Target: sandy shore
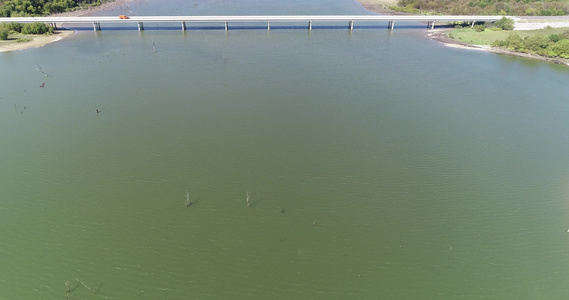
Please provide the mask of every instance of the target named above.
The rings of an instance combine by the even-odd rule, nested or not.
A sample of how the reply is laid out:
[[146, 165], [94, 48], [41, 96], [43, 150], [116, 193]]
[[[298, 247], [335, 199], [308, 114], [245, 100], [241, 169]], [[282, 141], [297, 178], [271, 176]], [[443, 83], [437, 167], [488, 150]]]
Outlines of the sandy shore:
[[57, 30], [51, 35], [39, 35], [33, 36], [31, 41], [21, 43], [15, 42], [3, 45], [0, 45], [0, 52], [5, 52], [21, 50], [32, 48], [37, 48], [60, 40], [64, 38], [73, 34], [74, 32], [70, 30]]
[[[28, 42], [19, 43], [15, 42], [12, 43], [0, 44], [0, 52], [7, 52], [41, 47], [60, 40], [73, 34], [75, 32], [71, 30], [56, 30], [53, 35], [32, 35], [28, 36], [33, 39]], [[88, 9], [79, 10], [57, 14], [53, 16], [85, 16], [99, 11], [110, 10], [119, 8], [124, 10], [128, 10], [129, 3], [137, 0], [115, 0], [117, 1], [108, 2], [96, 7], [91, 7]]]

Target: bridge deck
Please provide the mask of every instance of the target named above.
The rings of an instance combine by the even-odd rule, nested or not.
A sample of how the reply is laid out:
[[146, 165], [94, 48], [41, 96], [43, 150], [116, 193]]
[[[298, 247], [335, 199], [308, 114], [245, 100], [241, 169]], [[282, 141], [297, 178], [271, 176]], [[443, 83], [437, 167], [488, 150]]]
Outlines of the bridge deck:
[[94, 31], [101, 31], [101, 23], [110, 24], [117, 24], [121, 23], [125, 24], [136, 23], [139, 31], [144, 30], [143, 22], [177, 22], [182, 24], [181, 29], [186, 31], [186, 23], [199, 22], [225, 22], [225, 31], [228, 31], [228, 22], [268, 22], [267, 27], [270, 31], [270, 21], [285, 22], [308, 22], [308, 27], [311, 31], [313, 21], [349, 21], [348, 28], [353, 29], [354, 21], [388, 21], [388, 28], [393, 30], [395, 21], [426, 21], [428, 28], [434, 28], [435, 22], [461, 21], [478, 22], [495, 21], [503, 17], [501, 16], [436, 16], [414, 15], [399, 15], [397, 16], [389, 15], [303, 15], [270, 15], [266, 16], [133, 16], [129, 17], [119, 16], [103, 16], [99, 17], [95, 16], [81, 17], [26, 17], [0, 18], [0, 22], [11, 22], [28, 23], [37, 22], [48, 23], [57, 28], [57, 24], [81, 24], [92, 23]]
[[0, 22], [10, 22], [29, 23], [33, 22], [54, 23], [125, 23], [148, 22], [237, 22], [270, 21], [290, 21], [288, 22], [301, 21], [439, 21], [443, 22], [448, 21], [494, 21], [503, 17], [501, 16], [436, 16], [414, 15], [331, 15], [270, 15], [266, 16], [131, 16], [127, 19], [120, 19], [119, 16], [97, 16], [75, 17], [22, 17], [0, 18]]

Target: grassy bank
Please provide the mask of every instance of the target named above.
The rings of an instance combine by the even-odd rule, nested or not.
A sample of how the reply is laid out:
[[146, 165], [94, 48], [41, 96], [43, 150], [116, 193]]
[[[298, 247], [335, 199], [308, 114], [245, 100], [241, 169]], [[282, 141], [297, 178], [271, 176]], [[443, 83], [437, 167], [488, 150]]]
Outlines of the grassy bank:
[[35, 35], [16, 33], [12, 33], [8, 35], [8, 39], [4, 40], [0, 40], [0, 47], [11, 44], [16, 43], [23, 43], [28, 42], [33, 40], [35, 36], [44, 36], [42, 35]]
[[439, 31], [435, 34], [431, 34], [430, 37], [453, 46], [468, 47], [504, 54], [531, 58], [549, 61], [557, 63], [569, 65], [569, 28], [549, 28], [534, 30], [494, 31], [490, 30], [478, 31], [470, 28], [462, 28], [458, 29], [453, 29], [447, 32], [443, 31]]
[[61, 31], [56, 31], [52, 34], [48, 35], [33, 35], [29, 34], [13, 33], [9, 35], [8, 40], [0, 40], [0, 52], [6, 52], [26, 49], [31, 48], [40, 47], [48, 44], [62, 39], [74, 33], [70, 30], [63, 30]]
[[549, 36], [555, 34], [561, 34], [569, 29], [569, 28], [550, 28], [534, 30], [522, 30], [506, 31], [502, 30], [500, 31], [486, 30], [478, 32], [471, 28], [462, 28], [458, 29], [453, 29], [449, 31], [448, 36], [457, 41], [475, 45], [492, 45], [495, 41], [506, 40], [510, 34], [515, 33], [519, 35], [523, 39], [538, 36]]

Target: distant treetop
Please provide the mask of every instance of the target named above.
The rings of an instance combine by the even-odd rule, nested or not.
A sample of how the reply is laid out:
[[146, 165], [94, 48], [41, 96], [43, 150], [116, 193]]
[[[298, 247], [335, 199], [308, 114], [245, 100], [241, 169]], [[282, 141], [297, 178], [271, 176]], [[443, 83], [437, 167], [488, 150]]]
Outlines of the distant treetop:
[[4, 1], [0, 0], [0, 17], [12, 17], [35, 16], [41, 16], [75, 10], [88, 7], [89, 6], [95, 6], [99, 5], [103, 2], [107, 2], [110, 0], [6, 0]]
[[499, 15], [522, 16], [556, 16], [569, 14], [569, 0], [547, 0], [543, 1], [527, 0], [398, 0], [398, 7], [391, 7], [396, 10], [417, 13], [421, 12], [426, 13], [461, 15]]

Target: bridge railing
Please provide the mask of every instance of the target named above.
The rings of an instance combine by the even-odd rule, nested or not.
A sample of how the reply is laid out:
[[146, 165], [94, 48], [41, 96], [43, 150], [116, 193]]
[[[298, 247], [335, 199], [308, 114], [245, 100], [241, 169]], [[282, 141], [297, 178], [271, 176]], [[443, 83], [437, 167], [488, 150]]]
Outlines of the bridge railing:
[[227, 31], [229, 22], [266, 22], [268, 30], [270, 27], [270, 22], [308, 22], [308, 29], [312, 29], [312, 22], [317, 21], [348, 21], [348, 29], [353, 29], [353, 25], [355, 21], [388, 21], [388, 29], [394, 29], [394, 25], [396, 21], [411, 21], [426, 22], [429, 29], [434, 27], [435, 22], [454, 22], [458, 21], [475, 22], [492, 22], [501, 19], [503, 16], [436, 16], [414, 15], [400, 15], [396, 16], [390, 15], [270, 15], [266, 16], [128, 16], [98, 16], [76, 17], [24, 17], [0, 18], [0, 23], [5, 22], [31, 23], [36, 22], [47, 23], [57, 27], [57, 24], [92, 24], [95, 31], [101, 30], [101, 24], [131, 24], [136, 23], [139, 30], [144, 30], [143, 22], [168, 23], [176, 22], [182, 24], [182, 30], [186, 30], [186, 23], [209, 22], [223, 22]]

